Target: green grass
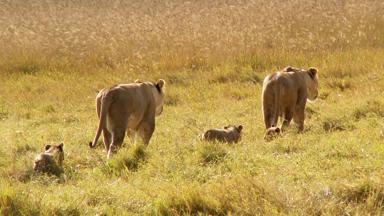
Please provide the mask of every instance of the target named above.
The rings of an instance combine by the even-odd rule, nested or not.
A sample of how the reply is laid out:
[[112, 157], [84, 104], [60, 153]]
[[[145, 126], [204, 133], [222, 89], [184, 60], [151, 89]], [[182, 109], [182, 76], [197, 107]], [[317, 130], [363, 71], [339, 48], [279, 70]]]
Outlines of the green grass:
[[[228, 4], [221, 1], [187, 2], [173, 0], [166, 4], [153, 1], [128, 6], [121, 3], [111, 4], [101, 0], [92, 5], [85, 2], [69, 2], [27, 3], [17, 0], [0, 5], [6, 19], [0, 23], [0, 29], [5, 29], [0, 40], [0, 210], [3, 215], [311, 215], [384, 215], [383, 163], [384, 153], [384, 99], [381, 95], [384, 90], [383, 7], [380, 1], [282, 1], [248, 2]], [[162, 77], [166, 82], [166, 97], [164, 111], [156, 120], [156, 129], [148, 147], [132, 144], [126, 139], [123, 147], [109, 162], [102, 143], [92, 150], [87, 144], [92, 140], [98, 124], [95, 108], [96, 90], [118, 83], [128, 83], [137, 79], [154, 81]], [[280, 137], [270, 142], [265, 142], [261, 105], [262, 80], [266, 75], [290, 65], [304, 68], [313, 66], [319, 69], [320, 95], [316, 103], [307, 103], [304, 133], [298, 134], [294, 124]], [[46, 144], [64, 142], [65, 159], [62, 175], [40, 175], [33, 172], [33, 160]], [[244, 125], [242, 140], [235, 144], [201, 142], [200, 135], [207, 129], [230, 125]]]
[[[294, 124], [282, 137], [270, 142], [263, 141], [264, 129], [260, 102], [261, 84], [251, 77], [264, 77], [268, 72], [253, 71], [246, 63], [235, 80], [215, 81], [218, 71], [225, 75], [238, 66], [231, 64], [210, 70], [184, 71], [170, 75], [146, 74], [145, 79], [152, 80], [161, 77], [172, 76], [166, 87], [167, 98], [164, 112], [157, 120], [156, 131], [148, 147], [132, 146], [127, 139], [124, 147], [110, 161], [106, 161], [106, 153], [102, 144], [95, 149], [89, 149], [87, 143], [93, 138], [98, 122], [94, 105], [95, 89], [118, 82], [128, 82], [145, 77], [139, 73], [116, 72], [112, 79], [103, 72], [84, 74], [42, 71], [37, 74], [20, 74], [3, 77], [0, 100], [3, 105], [2, 112], [8, 114], [0, 122], [2, 132], [0, 153], [1, 207], [3, 212], [16, 215], [61, 214], [134, 214], [187, 215], [194, 214], [293, 215], [382, 214], [382, 159], [384, 155], [383, 140], [382, 105], [384, 101], [376, 94], [384, 89], [383, 80], [375, 77], [384, 66], [379, 57], [384, 57], [384, 52], [375, 50], [362, 52], [351, 50], [355, 55], [344, 53], [321, 55], [308, 59], [308, 65], [318, 65], [320, 78], [320, 100], [308, 104], [305, 134], [297, 134]], [[42, 151], [45, 143], [64, 141], [65, 145], [64, 173], [59, 177], [35, 175], [32, 170], [33, 160], [36, 154]], [[244, 134], [241, 142], [232, 145], [202, 142], [199, 137], [204, 130], [229, 124], [244, 124]], [[372, 69], [350, 73], [353, 88], [343, 90], [326, 85], [331, 80], [338, 80], [331, 71], [340, 64], [355, 65]], [[355, 60], [360, 55], [372, 55], [369, 61], [359, 62]], [[296, 65], [295, 57], [286, 65]]]

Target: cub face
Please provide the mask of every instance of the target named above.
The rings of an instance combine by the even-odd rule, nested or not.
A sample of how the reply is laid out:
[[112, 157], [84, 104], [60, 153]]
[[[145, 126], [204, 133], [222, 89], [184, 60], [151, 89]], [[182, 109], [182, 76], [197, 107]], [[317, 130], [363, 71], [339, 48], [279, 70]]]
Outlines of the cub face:
[[278, 127], [271, 127], [267, 129], [265, 133], [264, 139], [267, 141], [270, 141], [274, 138], [280, 135], [281, 135], [281, 129]]
[[58, 144], [60, 145], [49, 145], [49, 144], [45, 146], [45, 153], [48, 154], [52, 155], [52, 156], [56, 161], [61, 166], [64, 159], [63, 143]]
[[45, 151], [37, 156], [34, 162], [34, 169], [35, 171], [48, 172], [55, 171], [53, 170], [58, 168], [56, 167], [61, 167], [64, 159], [63, 143], [62, 143], [58, 145], [49, 145], [49, 144], [45, 146]]
[[234, 141], [236, 142], [240, 140], [241, 140], [241, 134], [243, 127], [244, 126], [240, 125], [238, 126], [225, 126], [224, 129], [230, 134], [234, 136], [235, 140]]
[[224, 129], [229, 131], [233, 131], [238, 133], [240, 134], [243, 128], [243, 126], [241, 125], [237, 126], [233, 126], [229, 125], [230, 126], [225, 126]]

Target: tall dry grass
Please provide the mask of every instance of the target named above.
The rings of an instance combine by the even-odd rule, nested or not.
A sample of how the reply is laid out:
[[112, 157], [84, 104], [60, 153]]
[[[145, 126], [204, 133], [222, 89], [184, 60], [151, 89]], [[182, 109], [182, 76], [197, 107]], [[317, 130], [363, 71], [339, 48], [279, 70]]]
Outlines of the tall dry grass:
[[[383, 215], [384, 209], [383, 161], [384, 155], [384, 99], [380, 96], [384, 89], [383, 73], [384, 67], [384, 2], [377, 0], [321, 0], [189, 1], [171, 0], [167, 1], [45, 0], [0, 0], [0, 214], [7, 215], [270, 215]], [[95, 89], [136, 79], [154, 80], [160, 77], [167, 81], [164, 113], [156, 120], [156, 130], [147, 149], [128, 143], [108, 162], [102, 144], [91, 150], [88, 145], [94, 135], [98, 120], [94, 107]], [[263, 139], [264, 129], [261, 107], [262, 80], [266, 74], [289, 65], [301, 67], [314, 66], [319, 67], [320, 93], [317, 102], [306, 105], [305, 133], [297, 134], [294, 125], [280, 138], [267, 143]], [[34, 157], [43, 150], [44, 144], [65, 142], [64, 173], [59, 177], [34, 174], [32, 164]], [[235, 145], [201, 142], [198, 137], [206, 129], [230, 124], [244, 124], [244, 133], [241, 141]]]
[[306, 0], [283, 1], [279, 0], [225, 1], [218, 0], [212, 1], [199, 0], [193, 1], [174, 0], [170, 1], [147, 0], [143, 1], [116, 1], [98, 0], [94, 1], [84, 0], [80, 1], [40, 0], [0, 1], [0, 71], [5, 72], [21, 71], [32, 72], [42, 69], [50, 69], [85, 66], [89, 68], [105, 67], [147, 71], [160, 70], [177, 70], [185, 68], [201, 68], [227, 61], [276, 50], [310, 53], [341, 49], [372, 47], [384, 47], [384, 3], [380, 0], [330, 0], [326, 1]]

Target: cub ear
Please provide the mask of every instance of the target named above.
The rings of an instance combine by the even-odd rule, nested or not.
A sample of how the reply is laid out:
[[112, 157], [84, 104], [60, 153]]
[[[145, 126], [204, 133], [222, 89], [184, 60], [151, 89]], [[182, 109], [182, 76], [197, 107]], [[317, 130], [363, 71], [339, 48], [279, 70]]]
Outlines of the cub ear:
[[224, 126], [224, 129], [228, 129], [230, 127], [228, 126]]
[[50, 143], [49, 145], [48, 143], [46, 146], [45, 144], [45, 149], [46, 151], [50, 149], [51, 147]]
[[279, 127], [276, 127], [275, 130], [275, 132], [280, 133], [280, 131], [281, 131]]
[[58, 145], [59, 150], [62, 151], [63, 151], [63, 145], [65, 144], [61, 143]]
[[311, 66], [308, 70], [308, 73], [313, 80], [315, 78], [318, 71], [316, 68], [312, 67]]
[[143, 82], [139, 79], [137, 79], [133, 82], [137, 83], [141, 83]]
[[156, 85], [157, 86], [161, 89], [161, 87], [162, 89], [165, 84], [165, 81], [163, 79], [159, 79]]
[[292, 66], [287, 66], [289, 67], [285, 67], [283, 70], [283, 71], [288, 72], [293, 71], [293, 70]]
[[238, 131], [240, 132], [243, 128], [243, 126], [241, 125], [238, 126]]

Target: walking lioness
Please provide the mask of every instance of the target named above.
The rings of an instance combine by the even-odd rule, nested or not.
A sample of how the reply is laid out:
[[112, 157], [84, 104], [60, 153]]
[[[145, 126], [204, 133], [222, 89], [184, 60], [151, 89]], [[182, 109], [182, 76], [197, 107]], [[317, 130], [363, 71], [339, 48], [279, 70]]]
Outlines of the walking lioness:
[[95, 146], [102, 131], [103, 132], [105, 149], [108, 151], [108, 159], [114, 151], [115, 153], [116, 148], [121, 146], [124, 140], [126, 131], [130, 137], [134, 138], [137, 131], [145, 144], [148, 144], [155, 129], [155, 117], [161, 114], [163, 110], [164, 96], [163, 88], [165, 84], [164, 80], [160, 79], [157, 83], [136, 81], [135, 83], [127, 84], [121, 84], [101, 90], [96, 97], [96, 103], [97, 113], [100, 119], [97, 131], [93, 141], [89, 144], [92, 148]]
[[290, 67], [286, 67], [283, 71], [276, 72], [266, 77], [263, 83], [262, 98], [262, 102], [265, 126], [267, 130], [272, 127], [277, 127], [278, 117], [283, 118], [282, 130], [283, 129], [288, 126], [293, 118], [294, 121], [298, 126], [300, 132], [304, 130], [304, 125], [305, 113], [304, 113], [307, 100], [315, 100], [318, 95], [318, 69], [310, 67], [308, 70]]

